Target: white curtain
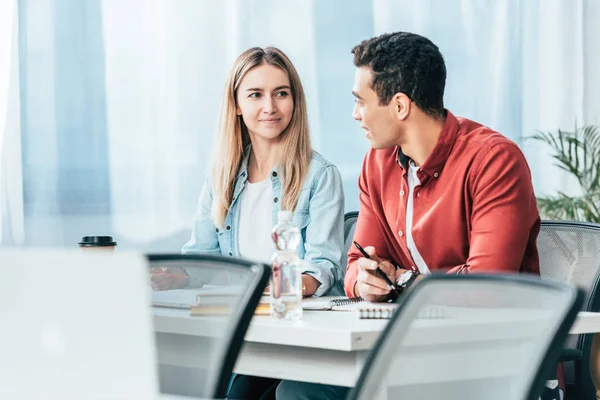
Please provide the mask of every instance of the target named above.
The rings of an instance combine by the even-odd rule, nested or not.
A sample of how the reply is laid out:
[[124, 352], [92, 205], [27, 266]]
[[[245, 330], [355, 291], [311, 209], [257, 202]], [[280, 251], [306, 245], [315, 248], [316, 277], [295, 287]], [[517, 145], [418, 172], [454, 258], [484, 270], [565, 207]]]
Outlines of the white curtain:
[[23, 217], [22, 176], [21, 172], [19, 78], [18, 63], [18, 29], [16, 0], [6, 0], [0, 3], [0, 244], [18, 244], [23, 242], [24, 234]]
[[[180, 0], [176, 2], [160, 0], [137, 2], [103, 1], [102, 8], [106, 78], [107, 129], [113, 228], [120, 238], [153, 247], [167, 241], [179, 246], [189, 234], [191, 219], [206, 169], [227, 72], [236, 57], [247, 47], [255, 45], [264, 46], [275, 43], [293, 54], [296, 66], [303, 76], [307, 95], [312, 98], [309, 111], [315, 116], [318, 109], [314, 40], [311, 33], [312, 8], [310, 3], [270, 3], [268, 13], [261, 10], [263, 3], [233, 1], [200, 3], [196, 0]], [[312, 126], [316, 146], [320, 140], [318, 119], [313, 119]], [[287, 14], [294, 15], [293, 19], [279, 17]], [[135, 29], [131, 28], [135, 15]]]
[[[600, 125], [600, 26], [597, 21], [600, 16], [600, 2], [593, 0], [578, 0], [568, 1], [554, 0], [546, 1], [538, 0], [527, 4], [524, 17], [527, 22], [530, 18], [534, 21], [530, 29], [524, 30], [524, 44], [523, 53], [524, 88], [522, 96], [523, 132], [532, 132], [536, 130], [556, 132], [558, 128], [572, 131], [576, 125], [580, 127], [587, 124]], [[559, 190], [575, 194], [579, 191], [575, 180], [551, 166], [553, 162], [547, 150], [542, 147], [533, 148], [533, 143], [528, 143], [525, 147], [525, 151], [534, 173], [534, 181], [538, 193], [549, 194]]]
[[577, 189], [576, 181], [555, 167], [548, 148], [525, 138], [534, 134], [536, 130], [548, 131], [567, 130], [586, 124], [600, 124], [600, 27], [597, 23], [600, 13], [600, 2], [593, 0], [489, 0], [479, 1], [469, 0], [449, 1], [423, 0], [416, 2], [409, 0], [373, 1], [375, 34], [398, 30], [412, 31], [427, 36], [437, 44], [445, 57], [448, 73], [445, 101], [447, 107], [456, 114], [479, 121], [499, 131], [517, 142], [524, 151], [531, 168], [537, 195], [551, 194], [558, 190], [575, 193]]
[[484, 123], [519, 142], [529, 160], [538, 194], [574, 189], [573, 183], [554, 169], [547, 150], [522, 139], [540, 130], [571, 129], [575, 123], [600, 123], [600, 47], [600, 28], [592, 23], [600, 17], [600, 4], [593, 0], [420, 0], [344, 0], [285, 2], [262, 0], [227, 0], [216, 2], [192, 0], [19, 0], [19, 77], [11, 73], [11, 87], [20, 88], [22, 146], [13, 140], [11, 154], [22, 154], [23, 171], [10, 169], [10, 176], [24, 184], [24, 197], [1, 223], [7, 233], [6, 221], [18, 221], [17, 215], [25, 213], [25, 243], [74, 246], [81, 235], [113, 234], [121, 247], [153, 251], [176, 251], [187, 238], [209, 157], [226, 74], [238, 53], [251, 46], [275, 45], [287, 52], [299, 71], [307, 94], [314, 147], [339, 167], [344, 179], [347, 211], [358, 209], [357, 178], [368, 143], [351, 117], [353, 102], [351, 91], [354, 73], [350, 49], [361, 40], [384, 32], [402, 30], [424, 34], [438, 44], [447, 62], [448, 74], [445, 104], [455, 113]]

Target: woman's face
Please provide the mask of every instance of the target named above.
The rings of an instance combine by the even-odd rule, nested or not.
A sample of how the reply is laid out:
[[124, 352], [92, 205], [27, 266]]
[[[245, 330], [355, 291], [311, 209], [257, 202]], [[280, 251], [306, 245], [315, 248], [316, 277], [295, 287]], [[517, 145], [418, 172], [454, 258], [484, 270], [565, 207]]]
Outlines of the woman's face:
[[292, 116], [294, 105], [289, 80], [287, 74], [279, 68], [268, 64], [263, 64], [249, 70], [243, 78], [236, 92], [237, 104], [237, 115], [241, 116], [247, 128], [252, 140], [260, 139], [277, 142], [281, 134], [288, 126]]

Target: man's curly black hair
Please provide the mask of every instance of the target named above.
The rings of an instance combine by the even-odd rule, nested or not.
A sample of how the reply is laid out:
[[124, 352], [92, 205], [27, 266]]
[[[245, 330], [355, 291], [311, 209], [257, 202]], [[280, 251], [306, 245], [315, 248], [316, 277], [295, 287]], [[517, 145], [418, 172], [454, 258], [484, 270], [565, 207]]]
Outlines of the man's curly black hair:
[[380, 105], [387, 105], [395, 94], [401, 92], [407, 95], [421, 110], [434, 117], [442, 117], [444, 113], [443, 97], [445, 88], [446, 70], [444, 60], [437, 46], [428, 39], [416, 34], [405, 32], [398, 32], [385, 34], [363, 41], [352, 49], [354, 56], [354, 63], [356, 67], [369, 67], [373, 75], [372, 88], [377, 93]]

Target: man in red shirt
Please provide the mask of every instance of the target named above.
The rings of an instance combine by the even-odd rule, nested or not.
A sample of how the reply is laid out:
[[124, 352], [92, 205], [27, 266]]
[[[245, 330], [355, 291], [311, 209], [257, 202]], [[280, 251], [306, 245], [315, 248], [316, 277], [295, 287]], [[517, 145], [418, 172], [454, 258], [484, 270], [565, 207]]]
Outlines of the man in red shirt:
[[[378, 265], [393, 282], [409, 274], [436, 272], [458, 273], [503, 272], [522, 272], [539, 274], [539, 263], [536, 244], [540, 221], [528, 166], [523, 155], [516, 144], [493, 130], [472, 121], [456, 117], [444, 108], [443, 101], [446, 73], [443, 57], [436, 46], [426, 38], [411, 33], [397, 32], [365, 40], [353, 49], [356, 72], [353, 92], [357, 100], [353, 116], [361, 124], [372, 147], [366, 155], [359, 180], [360, 208], [354, 239], [363, 246], [372, 259], [365, 258], [354, 246], [350, 251], [345, 281], [345, 292], [349, 297], [359, 296], [371, 301], [382, 301], [388, 298], [390, 291], [388, 284], [374, 272]], [[290, 381], [283, 381], [276, 390], [277, 399], [343, 399], [349, 388]]]
[[539, 274], [539, 263], [536, 242], [540, 221], [527, 162], [516, 144], [500, 134], [478, 123], [459, 117], [444, 109], [443, 98], [446, 75], [444, 60], [437, 47], [429, 39], [411, 33], [397, 32], [366, 40], [353, 49], [356, 72], [353, 93], [357, 99], [353, 117], [359, 122], [372, 146], [365, 158], [359, 180], [360, 208], [354, 239], [365, 248], [371, 259], [364, 258], [354, 246], [348, 255], [345, 289], [347, 296], [360, 296], [370, 301], [382, 301], [388, 298], [391, 287], [374, 272], [378, 265], [393, 282], [403, 275], [436, 272], [456, 273], [519, 272]]

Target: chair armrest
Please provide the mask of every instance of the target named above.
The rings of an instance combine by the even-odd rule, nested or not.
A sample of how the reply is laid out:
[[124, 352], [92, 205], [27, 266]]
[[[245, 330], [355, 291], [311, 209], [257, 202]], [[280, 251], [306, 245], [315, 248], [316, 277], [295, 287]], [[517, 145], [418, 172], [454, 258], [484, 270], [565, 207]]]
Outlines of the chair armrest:
[[582, 352], [580, 350], [574, 349], [563, 349], [561, 354], [559, 358], [559, 362], [572, 361], [580, 360], [582, 356]]

